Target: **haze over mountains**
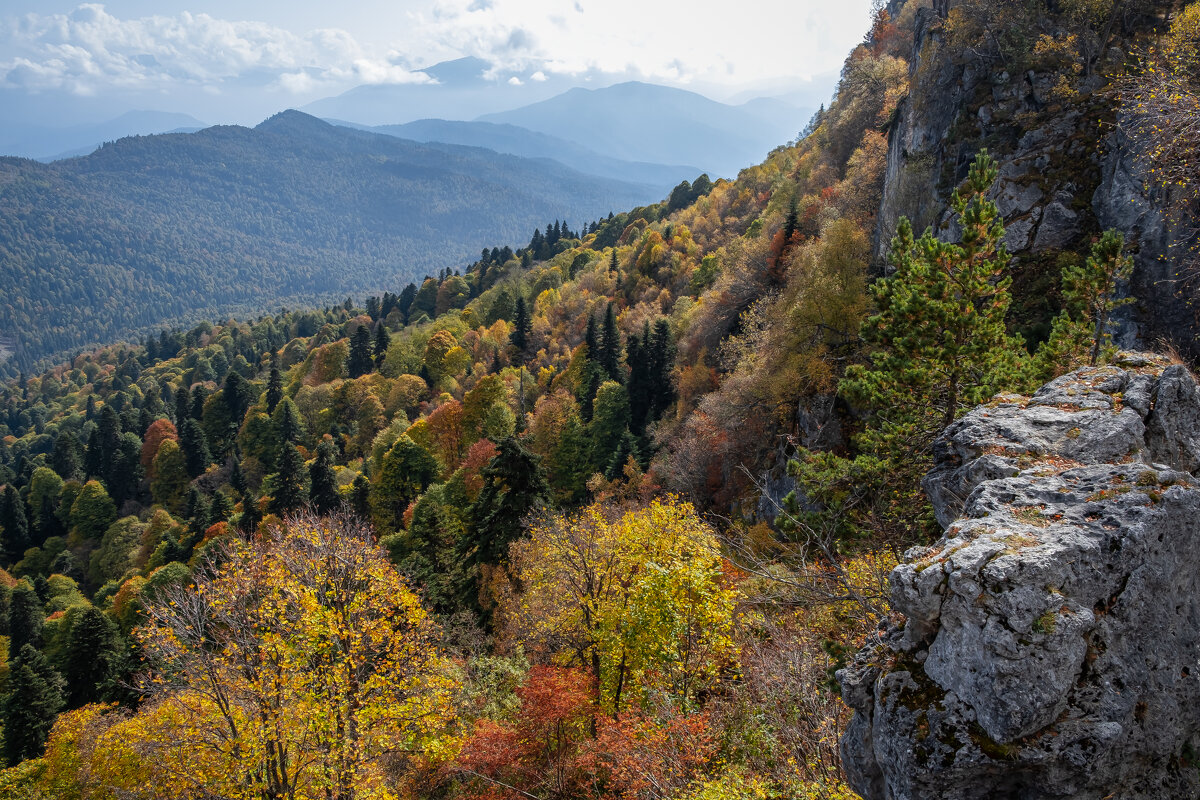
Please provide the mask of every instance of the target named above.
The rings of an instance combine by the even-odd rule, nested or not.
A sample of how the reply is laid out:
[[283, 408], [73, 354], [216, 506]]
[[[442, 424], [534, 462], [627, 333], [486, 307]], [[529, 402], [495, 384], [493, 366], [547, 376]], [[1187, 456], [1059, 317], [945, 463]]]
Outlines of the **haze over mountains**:
[[331, 125], [295, 110], [278, 114], [253, 129], [220, 125], [196, 133], [124, 138], [85, 157], [45, 164], [17, 158], [0, 159], [0, 269], [6, 300], [0, 307], [0, 340], [16, 339], [22, 361], [159, 326], [237, 313], [254, 313], [283, 304], [326, 302], [364, 291], [400, 290], [407, 281], [476, 259], [482, 247], [527, 241], [534, 228], [564, 218], [577, 228], [612, 211], [661, 199], [659, 188], [589, 176], [548, 159], [527, 159], [459, 145], [427, 144]]
[[[0, 310], [0, 341], [15, 341], [20, 362], [158, 326], [289, 304], [324, 302], [360, 291], [398, 290], [405, 282], [474, 259], [482, 246], [524, 244], [534, 230], [562, 218], [577, 226], [615, 211], [662, 200], [678, 184], [704, 173], [727, 178], [798, 134], [812, 113], [780, 100], [760, 98], [732, 106], [678, 88], [631, 82], [595, 89], [573, 86], [562, 76], [498, 82], [483, 60], [467, 58], [429, 67], [430, 84], [364, 86], [271, 118], [256, 127], [210, 126], [186, 114], [132, 111], [106, 123], [59, 128], [5, 123], [0, 152], [54, 162], [46, 165], [15, 158], [0, 159], [0, 266], [8, 301]], [[54, 312], [67, 306], [80, 309], [69, 316]]]

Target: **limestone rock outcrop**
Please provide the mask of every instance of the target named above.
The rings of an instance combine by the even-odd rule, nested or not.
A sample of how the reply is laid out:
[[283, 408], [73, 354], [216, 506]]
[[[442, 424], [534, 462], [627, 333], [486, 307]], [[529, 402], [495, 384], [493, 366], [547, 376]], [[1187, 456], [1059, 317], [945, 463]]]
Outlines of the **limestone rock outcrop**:
[[936, 466], [924, 482], [946, 534], [932, 547], [913, 549], [892, 575], [892, 607], [905, 620], [884, 630], [839, 675], [845, 700], [856, 712], [842, 742], [843, 762], [853, 787], [868, 800], [1086, 799], [1200, 798], [1200, 483], [1192, 473], [1200, 467], [1200, 389], [1186, 368], [1149, 356], [1127, 356], [1115, 366], [1080, 370], [1048, 384], [1031, 397], [1004, 396], [976, 409], [944, 432], [935, 450]]

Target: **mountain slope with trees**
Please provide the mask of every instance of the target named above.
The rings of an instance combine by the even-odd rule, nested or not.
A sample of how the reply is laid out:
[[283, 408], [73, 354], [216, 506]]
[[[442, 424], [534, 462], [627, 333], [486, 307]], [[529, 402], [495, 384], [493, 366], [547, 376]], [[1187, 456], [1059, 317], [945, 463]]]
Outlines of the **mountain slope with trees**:
[[134, 137], [112, 142], [87, 157], [48, 164], [16, 159], [0, 160], [0, 271], [7, 301], [0, 308], [0, 338], [17, 343], [12, 368], [27, 368], [45, 356], [176, 321], [188, 321], [283, 305], [310, 304], [400, 282], [459, 263], [486, 244], [519, 240], [539, 221], [559, 217], [587, 219], [661, 195], [661, 189], [586, 176], [553, 162], [527, 160], [474, 148], [420, 145], [391, 137], [334, 127], [297, 112], [284, 112], [254, 128], [216, 127], [195, 134]]
[[[0, 400], [0, 610], [8, 643], [3, 790], [14, 796], [187, 796], [510, 798], [849, 799], [836, 743], [848, 720], [833, 674], [890, 615], [887, 575], [901, 553], [940, 531], [920, 484], [938, 430], [997, 392], [1022, 391], [1068, 370], [1112, 359], [1114, 325], [1132, 271], [1126, 241], [1115, 231], [1082, 237], [1051, 292], [1017, 279], [1029, 255], [1012, 259], [1000, 185], [1006, 165], [980, 146], [953, 183], [949, 214], [956, 236], [940, 236], [899, 219], [881, 271], [872, 237], [890, 180], [888, 131], [914, 83], [909, 59], [931, 6], [919, 3], [878, 13], [868, 37], [847, 59], [837, 96], [804, 134], [731, 180], [680, 182], [666, 199], [578, 226], [555, 219], [517, 249], [497, 244], [454, 270], [326, 308], [207, 323], [93, 351], [4, 387]], [[983, 773], [1003, 774], [1009, 750], [979, 738]]]

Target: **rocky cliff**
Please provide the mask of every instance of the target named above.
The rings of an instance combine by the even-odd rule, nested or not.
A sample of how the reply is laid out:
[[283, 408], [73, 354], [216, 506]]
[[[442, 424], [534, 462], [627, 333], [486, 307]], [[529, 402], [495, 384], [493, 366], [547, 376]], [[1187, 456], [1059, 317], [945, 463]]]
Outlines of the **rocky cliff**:
[[[882, 270], [899, 216], [909, 216], [918, 232], [929, 225], [944, 235], [955, 235], [948, 199], [980, 147], [988, 147], [1002, 167], [994, 193], [1007, 225], [1006, 243], [1014, 256], [1016, 310], [1027, 337], [1041, 337], [1053, 308], [1061, 265], [1086, 253], [1093, 235], [1111, 227], [1125, 234], [1137, 264], [1130, 288], [1138, 302], [1125, 313], [1122, 346], [1167, 338], [1192, 357], [1200, 356], [1200, 325], [1190, 303], [1190, 293], [1179, 280], [1179, 256], [1189, 250], [1185, 237], [1165, 212], [1168, 198], [1148, 189], [1137, 146], [1120, 133], [1121, 111], [1107, 77], [1124, 69], [1131, 52], [1167, 24], [1176, 3], [1145, 0], [1115, 4], [1113, 18], [1077, 35], [1093, 37], [1096, 51], [1067, 84], [1063, 63], [1036, 57], [1006, 58], [950, 40], [948, 16], [962, 1], [893, 0], [888, 10], [911, 17], [914, 40], [909, 58], [910, 86], [890, 125], [886, 177], [875, 237], [875, 262]], [[1030, 35], [1064, 39], [1076, 33], [1062, 9], [1068, 4], [1048, 2]]]
[[936, 447], [936, 466], [924, 483], [946, 532], [934, 546], [912, 550], [892, 575], [892, 608], [904, 619], [885, 630], [839, 675], [845, 700], [856, 712], [842, 741], [843, 761], [853, 787], [868, 800], [1095, 799], [1200, 798], [1200, 484], [1192, 474], [1200, 468], [1200, 389], [1187, 369], [1155, 357], [1127, 356], [1116, 366], [1081, 370], [1060, 378], [1030, 397], [1000, 397], [947, 428]]

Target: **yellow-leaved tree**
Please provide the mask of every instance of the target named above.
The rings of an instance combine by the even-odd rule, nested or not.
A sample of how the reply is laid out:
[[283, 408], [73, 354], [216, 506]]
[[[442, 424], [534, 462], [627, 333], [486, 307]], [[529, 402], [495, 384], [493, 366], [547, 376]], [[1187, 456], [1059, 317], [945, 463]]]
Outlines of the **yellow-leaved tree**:
[[438, 644], [438, 631], [414, 593], [373, 540], [369, 527], [352, 519], [302, 517], [265, 532], [252, 543], [230, 539], [196, 575], [193, 585], [166, 591], [146, 609], [146, 622], [134, 632], [153, 669], [147, 674], [148, 702], [128, 725], [147, 764], [147, 773], [178, 796], [237, 798], [355, 800], [397, 796], [388, 770], [453, 756], [453, 683]]
[[509, 560], [520, 591], [507, 600], [502, 614], [512, 636], [558, 660], [576, 663], [592, 671], [600, 708], [616, 715], [636, 701], [665, 695], [682, 710], [694, 709], [698, 696], [736, 665], [737, 652], [731, 634], [737, 594], [725, 582], [716, 535], [689, 504], [672, 497], [623, 513], [597, 502], [571, 515], [555, 515], [532, 527], [530, 538], [513, 543]]

